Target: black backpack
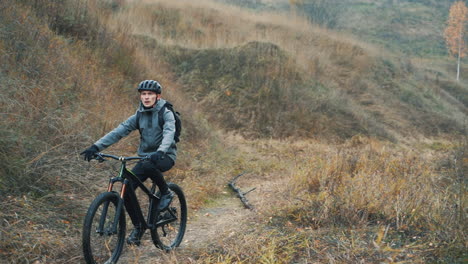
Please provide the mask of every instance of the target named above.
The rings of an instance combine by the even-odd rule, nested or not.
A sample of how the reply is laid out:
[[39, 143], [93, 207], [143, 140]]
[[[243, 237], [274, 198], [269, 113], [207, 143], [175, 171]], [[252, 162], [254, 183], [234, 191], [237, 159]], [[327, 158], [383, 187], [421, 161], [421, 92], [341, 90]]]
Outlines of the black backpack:
[[[176, 129], [174, 137], [175, 142], [178, 143], [180, 140], [180, 136], [182, 128], [181, 120], [180, 117], [180, 113], [174, 110], [173, 106], [170, 102], [166, 102], [164, 106], [159, 110], [158, 115], [158, 122], [161, 129], [163, 129], [164, 124], [165, 122], [163, 117], [164, 113], [164, 109], [166, 108], [172, 112], [174, 116], [175, 120], [175, 125]], [[136, 120], [137, 128], [141, 135], [141, 131], [139, 126], [139, 122], [141, 114], [141, 112], [137, 110], [137, 115]]]

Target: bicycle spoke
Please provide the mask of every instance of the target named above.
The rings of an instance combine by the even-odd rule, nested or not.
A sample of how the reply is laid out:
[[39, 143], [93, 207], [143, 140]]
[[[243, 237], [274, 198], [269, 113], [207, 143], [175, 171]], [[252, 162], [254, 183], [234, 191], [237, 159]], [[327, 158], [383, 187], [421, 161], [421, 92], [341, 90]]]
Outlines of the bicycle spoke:
[[103, 262], [107, 260], [111, 257], [114, 250], [117, 244], [117, 237], [115, 234], [114, 236], [108, 231], [112, 229], [111, 225], [113, 222], [115, 214], [115, 207], [109, 206], [107, 210], [103, 210], [107, 215], [96, 215], [93, 221], [93, 225], [96, 223], [99, 229], [100, 224], [103, 224], [102, 229], [102, 235], [95, 236], [91, 237], [91, 245], [96, 262]]
[[112, 193], [104, 193], [96, 199], [90, 207], [90, 209], [86, 217], [83, 235], [83, 248], [87, 262], [90, 263], [108, 263], [115, 262], [118, 258], [122, 249], [124, 236], [125, 221], [121, 214], [120, 221], [117, 221], [117, 232], [113, 232], [114, 219], [116, 218], [118, 196]]
[[187, 210], [186, 205], [185, 198], [182, 191], [178, 186], [174, 184], [170, 184], [171, 188], [176, 194], [173, 199], [169, 208], [158, 215], [157, 220], [156, 228], [152, 231], [152, 235], [153, 241], [157, 247], [161, 248], [165, 250], [169, 250], [179, 245], [185, 233], [186, 217]]

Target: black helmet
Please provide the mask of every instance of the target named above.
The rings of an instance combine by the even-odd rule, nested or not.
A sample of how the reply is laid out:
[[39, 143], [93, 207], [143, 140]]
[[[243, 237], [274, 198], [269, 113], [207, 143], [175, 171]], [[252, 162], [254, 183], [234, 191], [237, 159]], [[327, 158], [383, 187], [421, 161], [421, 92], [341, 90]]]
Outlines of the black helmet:
[[140, 82], [140, 84], [138, 86], [138, 91], [152, 91], [158, 93], [156, 94], [161, 94], [162, 87], [161, 86], [157, 81], [151, 80], [147, 80]]

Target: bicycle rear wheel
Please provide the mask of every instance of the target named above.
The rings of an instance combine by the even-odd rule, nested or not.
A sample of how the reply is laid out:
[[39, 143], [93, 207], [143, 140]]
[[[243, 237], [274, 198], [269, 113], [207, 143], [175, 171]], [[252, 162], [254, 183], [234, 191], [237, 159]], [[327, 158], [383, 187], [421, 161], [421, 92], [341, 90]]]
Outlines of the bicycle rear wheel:
[[173, 183], [169, 183], [168, 186], [175, 194], [175, 195], [171, 203], [167, 209], [159, 213], [156, 219], [156, 228], [151, 229], [152, 240], [156, 247], [164, 250], [169, 251], [178, 246], [179, 246], [182, 241], [185, 232], [187, 220], [187, 206], [184, 194], [181, 188], [177, 185]]
[[116, 226], [114, 226], [114, 222], [117, 211], [117, 208], [120, 198], [117, 193], [111, 192], [107, 192], [99, 195], [92, 203], [89, 208], [83, 225], [82, 240], [83, 251], [86, 263], [98, 264], [103, 263], [116, 263], [122, 251], [125, 237], [125, 214], [122, 209]]

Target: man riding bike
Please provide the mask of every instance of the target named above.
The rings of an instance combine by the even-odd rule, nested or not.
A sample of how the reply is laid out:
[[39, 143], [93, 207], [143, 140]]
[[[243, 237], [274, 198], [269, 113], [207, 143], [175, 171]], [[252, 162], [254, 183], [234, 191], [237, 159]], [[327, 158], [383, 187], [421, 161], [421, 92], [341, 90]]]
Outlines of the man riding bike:
[[[89, 161], [94, 158], [97, 153], [117, 142], [131, 132], [138, 129], [141, 135], [140, 140], [140, 144], [137, 152], [139, 156], [148, 156], [150, 160], [143, 160], [137, 163], [131, 171], [143, 182], [149, 177], [156, 183], [161, 193], [161, 199], [157, 210], [163, 210], [168, 207], [174, 196], [173, 192], [170, 191], [162, 173], [169, 170], [174, 166], [177, 154], [176, 142], [174, 138], [176, 130], [174, 113], [165, 107], [166, 101], [161, 98], [162, 87], [157, 81], [151, 80], [146, 80], [139, 83], [137, 90], [140, 94], [140, 104], [137, 112], [80, 154], [83, 155], [85, 160]], [[130, 199], [126, 199], [125, 207], [129, 215], [134, 226], [134, 229], [128, 238], [127, 243], [136, 245], [140, 245], [140, 240], [145, 231], [142, 224], [144, 220], [141, 210], [138, 210], [129, 203]], [[159, 114], [160, 110], [162, 114], [163, 125], [159, 124]], [[129, 184], [134, 189], [139, 186], [133, 182]], [[132, 192], [126, 192], [127, 195], [135, 194]]]

